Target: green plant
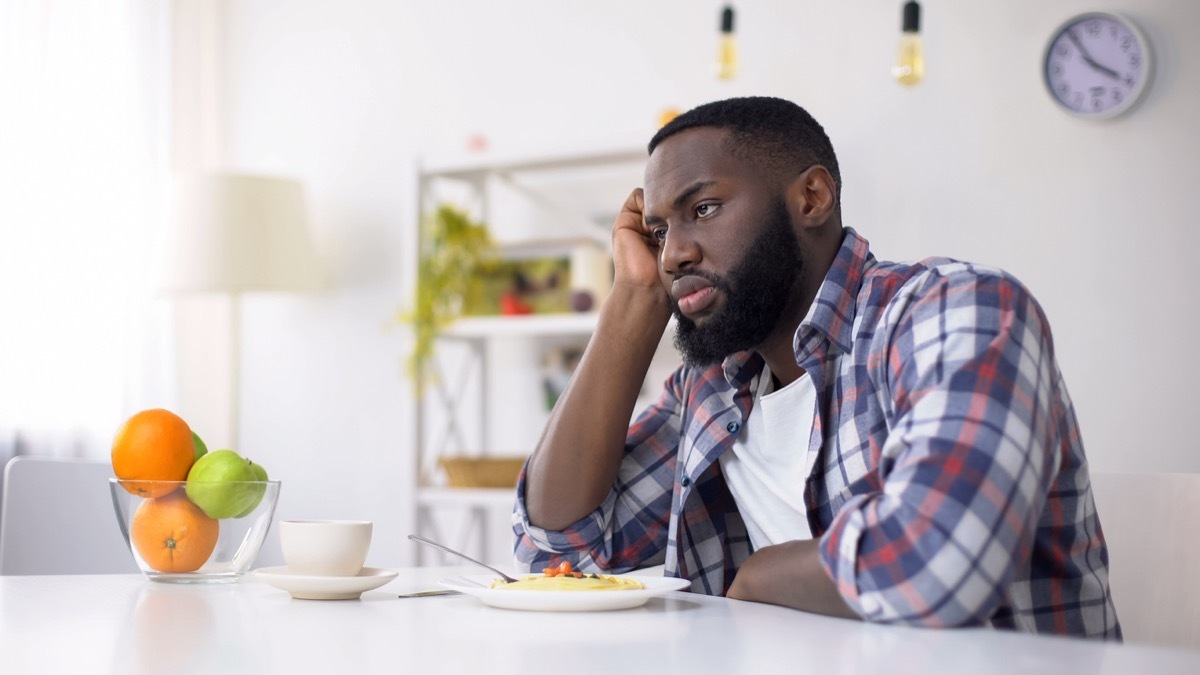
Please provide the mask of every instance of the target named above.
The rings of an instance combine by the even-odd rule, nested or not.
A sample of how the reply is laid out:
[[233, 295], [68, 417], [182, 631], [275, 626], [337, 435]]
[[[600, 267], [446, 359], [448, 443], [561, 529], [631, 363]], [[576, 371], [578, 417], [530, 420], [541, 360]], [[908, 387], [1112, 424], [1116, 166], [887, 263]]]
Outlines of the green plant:
[[443, 204], [423, 222], [416, 294], [412, 309], [400, 313], [400, 322], [413, 326], [414, 345], [406, 363], [419, 393], [423, 383], [431, 374], [428, 369], [434, 353], [436, 336], [463, 312], [463, 308], [479, 301], [475, 295], [481, 292], [480, 284], [472, 282], [475, 276], [496, 264], [496, 247], [486, 225], [472, 220], [466, 212], [451, 205]]

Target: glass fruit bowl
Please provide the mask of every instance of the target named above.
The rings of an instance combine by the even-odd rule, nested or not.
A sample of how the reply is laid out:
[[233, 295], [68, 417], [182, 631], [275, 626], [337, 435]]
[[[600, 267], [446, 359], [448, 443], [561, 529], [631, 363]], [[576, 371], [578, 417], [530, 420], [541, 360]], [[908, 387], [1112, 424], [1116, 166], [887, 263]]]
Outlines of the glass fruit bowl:
[[259, 552], [271, 525], [280, 489], [280, 481], [147, 481], [110, 478], [109, 482], [113, 504], [122, 533], [139, 568], [150, 580], [174, 583], [226, 583], [238, 581], [246, 574]]

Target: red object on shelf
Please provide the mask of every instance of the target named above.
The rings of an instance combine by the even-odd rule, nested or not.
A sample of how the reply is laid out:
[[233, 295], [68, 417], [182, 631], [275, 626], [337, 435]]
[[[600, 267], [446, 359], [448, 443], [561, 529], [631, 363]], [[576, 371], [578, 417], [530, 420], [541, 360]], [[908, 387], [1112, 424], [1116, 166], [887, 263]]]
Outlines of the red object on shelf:
[[502, 315], [519, 315], [532, 314], [534, 310], [532, 306], [522, 300], [513, 293], [505, 293], [501, 295], [499, 304]]

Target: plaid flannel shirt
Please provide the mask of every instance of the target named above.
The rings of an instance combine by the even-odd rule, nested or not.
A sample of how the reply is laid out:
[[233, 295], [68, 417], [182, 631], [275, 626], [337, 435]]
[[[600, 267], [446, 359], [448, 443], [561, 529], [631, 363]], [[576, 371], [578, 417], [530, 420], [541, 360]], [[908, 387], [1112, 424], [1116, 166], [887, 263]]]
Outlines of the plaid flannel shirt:
[[[866, 620], [929, 626], [989, 625], [1027, 631], [1120, 639], [1121, 631], [1108, 589], [1107, 552], [1093, 500], [1078, 424], [1054, 354], [1048, 323], [1036, 301], [1018, 281], [1000, 270], [941, 258], [907, 264], [876, 262], [865, 240], [846, 227], [842, 246], [793, 342], [797, 361], [811, 376], [819, 397], [809, 440], [797, 439], [796, 451], [820, 453], [803, 490], [810, 529], [820, 540], [822, 563], [846, 602]], [[629, 430], [617, 481], [600, 508], [561, 532], [533, 527], [525, 510], [525, 475], [521, 474], [513, 520], [518, 564], [534, 569], [566, 559], [584, 569], [620, 572], [664, 562], [667, 575], [691, 579], [693, 592], [723, 595], [752, 548], [737, 506], [720, 472], [718, 457], [730, 448], [750, 410], [763, 360], [749, 351], [708, 369], [681, 367], [667, 380], [660, 399], [638, 417]]]

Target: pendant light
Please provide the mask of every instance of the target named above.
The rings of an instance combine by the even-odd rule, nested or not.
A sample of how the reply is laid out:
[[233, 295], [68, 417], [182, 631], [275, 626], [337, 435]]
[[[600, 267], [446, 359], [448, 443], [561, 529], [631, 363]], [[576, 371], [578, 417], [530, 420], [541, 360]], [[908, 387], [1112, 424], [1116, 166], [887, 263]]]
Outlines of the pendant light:
[[914, 86], [924, 78], [924, 60], [923, 47], [920, 35], [920, 5], [914, 0], [910, 0], [903, 5], [902, 16], [902, 33], [897, 63], [893, 70], [893, 76], [902, 84], [906, 86]]
[[717, 77], [722, 80], [730, 80], [736, 75], [738, 67], [737, 48], [734, 32], [734, 10], [732, 6], [726, 5], [721, 13], [720, 30], [720, 41], [716, 69]]

